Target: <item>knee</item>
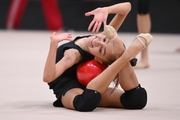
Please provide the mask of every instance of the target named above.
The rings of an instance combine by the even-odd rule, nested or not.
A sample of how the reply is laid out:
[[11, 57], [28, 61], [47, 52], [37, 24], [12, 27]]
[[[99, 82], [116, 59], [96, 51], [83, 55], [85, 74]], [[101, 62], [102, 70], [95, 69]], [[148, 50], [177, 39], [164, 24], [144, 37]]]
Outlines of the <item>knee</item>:
[[146, 90], [139, 85], [139, 86], [131, 90], [127, 91], [126, 90], [124, 94], [122, 94], [122, 97], [121, 95], [120, 100], [123, 106], [128, 109], [142, 109], [146, 106], [147, 102], [147, 94]]
[[137, 4], [138, 10], [138, 14], [145, 14], [149, 13], [149, 8], [150, 0], [138, 0]]
[[86, 112], [88, 111], [92, 111], [97, 107], [101, 100], [101, 94], [98, 92], [94, 90], [86, 89], [85, 89], [83, 93], [80, 95], [78, 95], [74, 98], [73, 102], [74, 108], [78, 111]]

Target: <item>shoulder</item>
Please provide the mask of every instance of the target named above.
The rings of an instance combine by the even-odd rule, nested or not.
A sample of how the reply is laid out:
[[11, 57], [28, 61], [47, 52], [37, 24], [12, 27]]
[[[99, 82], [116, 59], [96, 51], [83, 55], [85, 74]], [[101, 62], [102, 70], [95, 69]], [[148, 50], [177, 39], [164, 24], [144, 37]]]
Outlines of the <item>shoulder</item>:
[[73, 56], [80, 55], [79, 51], [76, 49], [73, 48], [65, 50], [64, 55], [71, 56]]
[[76, 63], [80, 61], [81, 59], [81, 55], [77, 49], [69, 49], [65, 51], [64, 54], [64, 58], [68, 61], [74, 61], [74, 63]]

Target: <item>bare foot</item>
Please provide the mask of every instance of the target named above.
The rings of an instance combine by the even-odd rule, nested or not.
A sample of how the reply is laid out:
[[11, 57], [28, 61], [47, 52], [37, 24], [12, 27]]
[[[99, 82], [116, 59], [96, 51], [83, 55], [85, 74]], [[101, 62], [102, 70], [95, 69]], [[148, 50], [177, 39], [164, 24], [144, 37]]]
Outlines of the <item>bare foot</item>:
[[150, 67], [149, 64], [150, 63], [146, 63], [140, 62], [133, 68], [138, 69], [145, 69]]
[[138, 62], [138, 64], [133, 68], [138, 69], [142, 69], [149, 68], [150, 67], [149, 63], [148, 59], [149, 61], [148, 56], [148, 47], [144, 49], [141, 51], [141, 56]]

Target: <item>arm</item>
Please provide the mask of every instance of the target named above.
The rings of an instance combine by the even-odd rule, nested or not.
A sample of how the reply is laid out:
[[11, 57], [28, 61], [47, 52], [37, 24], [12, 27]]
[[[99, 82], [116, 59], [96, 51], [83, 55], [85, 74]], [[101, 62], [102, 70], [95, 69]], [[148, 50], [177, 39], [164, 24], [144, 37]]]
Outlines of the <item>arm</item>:
[[[50, 82], [52, 81], [59, 76], [68, 68], [71, 66], [72, 66], [76, 59], [75, 58], [71, 59], [72, 54], [75, 55], [78, 53], [75, 50], [69, 50], [64, 53], [64, 56], [57, 64], [55, 63], [56, 59], [56, 55], [57, 51], [58, 43], [65, 39], [68, 40], [72, 40], [71, 34], [67, 33], [62, 33], [58, 35], [55, 34], [57, 33], [53, 33], [51, 37], [50, 47], [49, 51], [45, 65], [44, 69], [43, 80], [45, 82]], [[75, 51], [77, 53], [75, 53], [74, 53]], [[74, 52], [71, 52], [73, 51], [74, 51]]]
[[121, 3], [106, 7], [98, 8], [92, 11], [85, 13], [86, 16], [94, 15], [94, 18], [90, 24], [88, 28], [88, 30], [91, 30], [92, 26], [93, 28], [92, 33], [97, 32], [99, 31], [100, 27], [102, 24], [103, 23], [105, 27], [107, 19], [107, 18], [109, 14], [116, 14], [114, 18], [112, 20], [109, 25], [113, 26], [117, 32], [119, 28], [122, 24], [129, 12], [130, 12], [131, 8], [131, 4], [128, 2], [123, 2], [125, 3]]

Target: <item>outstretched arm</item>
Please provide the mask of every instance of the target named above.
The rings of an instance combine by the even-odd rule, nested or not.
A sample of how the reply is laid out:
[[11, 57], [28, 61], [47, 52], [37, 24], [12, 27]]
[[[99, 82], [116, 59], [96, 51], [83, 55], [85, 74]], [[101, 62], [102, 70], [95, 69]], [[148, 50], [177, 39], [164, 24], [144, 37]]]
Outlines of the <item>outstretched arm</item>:
[[89, 25], [88, 30], [90, 31], [92, 28], [92, 33], [97, 32], [98, 32], [102, 24], [103, 23], [105, 27], [107, 19], [109, 14], [116, 14], [114, 18], [111, 21], [109, 25], [113, 26], [117, 32], [118, 30], [122, 24], [129, 12], [130, 12], [131, 8], [131, 4], [128, 2], [123, 2], [125, 3], [121, 3], [105, 7], [99, 8], [96, 9], [89, 12], [85, 13], [86, 16], [89, 16], [94, 15], [94, 17], [90, 24]]

